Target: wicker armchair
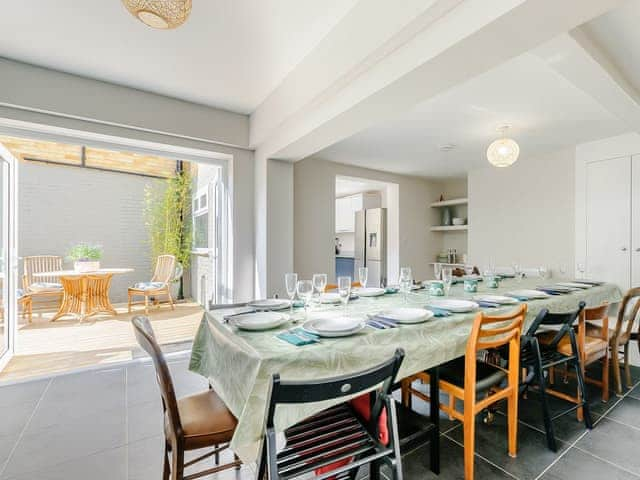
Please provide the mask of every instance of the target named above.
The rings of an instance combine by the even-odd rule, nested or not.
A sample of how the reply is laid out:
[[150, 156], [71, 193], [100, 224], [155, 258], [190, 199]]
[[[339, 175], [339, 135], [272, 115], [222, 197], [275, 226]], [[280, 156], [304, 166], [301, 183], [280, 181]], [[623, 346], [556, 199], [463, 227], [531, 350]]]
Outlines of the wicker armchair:
[[23, 275], [22, 280], [24, 293], [29, 295], [29, 299], [38, 298], [53, 298], [61, 302], [63, 295], [63, 288], [61, 283], [59, 277], [51, 275], [42, 277], [35, 277], [34, 274], [53, 272], [62, 270], [63, 266], [63, 260], [61, 256], [43, 255], [38, 256], [28, 256], [23, 258]]
[[160, 306], [157, 297], [165, 295], [172, 309], [175, 309], [173, 300], [170, 293], [170, 283], [174, 277], [176, 266], [176, 258], [172, 255], [160, 255], [157, 259], [154, 274], [151, 281], [137, 283], [128, 289], [128, 310], [131, 314], [133, 304], [135, 304], [133, 300], [135, 296], [140, 296], [144, 297], [145, 314], [148, 314], [149, 308], [149, 299], [152, 297], [156, 299], [156, 305]]

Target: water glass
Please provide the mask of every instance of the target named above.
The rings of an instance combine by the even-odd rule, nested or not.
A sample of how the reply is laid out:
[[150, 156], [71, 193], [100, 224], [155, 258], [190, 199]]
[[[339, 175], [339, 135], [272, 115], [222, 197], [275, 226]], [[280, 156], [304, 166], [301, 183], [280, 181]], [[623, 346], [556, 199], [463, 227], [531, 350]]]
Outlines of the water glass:
[[515, 263], [512, 266], [514, 272], [515, 280], [516, 278], [517, 282], [521, 282], [523, 276], [522, 275], [522, 268], [519, 264]]
[[296, 295], [298, 279], [297, 273], [285, 273], [285, 283], [287, 294], [290, 300], [290, 314], [293, 315], [293, 307], [294, 299]]
[[351, 293], [351, 277], [346, 276], [342, 276], [337, 278], [338, 288], [338, 292], [345, 311], [346, 311], [346, 307]]
[[442, 265], [443, 264], [435, 262], [437, 263], [434, 263], [434, 275], [436, 280], [440, 280], [441, 278]]
[[368, 267], [359, 267], [358, 271], [359, 281], [362, 288], [365, 288], [367, 284], [368, 274]]
[[311, 280], [300, 280], [297, 284], [297, 293], [300, 298], [304, 301], [304, 306], [305, 320], [307, 317], [307, 311], [310, 300], [313, 294], [313, 284]]
[[442, 279], [444, 283], [444, 287], [445, 293], [448, 297], [450, 291], [453, 279], [453, 271], [451, 267], [446, 267], [442, 269]]
[[314, 290], [314, 296], [318, 295], [317, 296], [318, 303], [320, 303], [320, 298], [324, 293], [327, 283], [327, 274], [314, 274], [312, 279]]
[[402, 267], [400, 270], [399, 286], [404, 295], [404, 300], [406, 304], [407, 301], [407, 296], [411, 289], [413, 282], [412, 271], [410, 267]]

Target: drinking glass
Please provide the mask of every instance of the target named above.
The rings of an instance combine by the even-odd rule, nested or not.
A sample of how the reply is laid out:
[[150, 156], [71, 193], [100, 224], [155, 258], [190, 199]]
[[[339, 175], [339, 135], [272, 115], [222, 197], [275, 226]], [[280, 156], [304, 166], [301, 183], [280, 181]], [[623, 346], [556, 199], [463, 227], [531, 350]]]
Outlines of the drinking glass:
[[297, 292], [299, 296], [304, 302], [304, 308], [305, 320], [307, 317], [307, 311], [309, 302], [313, 294], [313, 285], [312, 281], [308, 280], [300, 280], [297, 284]]
[[567, 265], [565, 264], [560, 264], [559, 267], [559, 272], [562, 279], [566, 279], [567, 277]]
[[347, 305], [351, 291], [351, 277], [346, 276], [342, 276], [337, 278], [338, 288], [338, 292], [345, 311], [346, 312]]
[[585, 265], [584, 263], [578, 263], [577, 266], [578, 275], [580, 279], [584, 279], [586, 278], [585, 274], [586, 270]]
[[314, 274], [312, 279], [314, 288], [314, 297], [317, 293], [317, 300], [320, 304], [320, 298], [323, 294], [325, 290], [327, 283], [327, 274]]
[[294, 314], [293, 313], [293, 304], [297, 289], [298, 277], [297, 273], [285, 273], [285, 282], [287, 294], [290, 300], [290, 315]]
[[410, 267], [401, 267], [400, 272], [399, 282], [400, 288], [404, 295], [404, 300], [406, 304], [407, 301], [407, 297], [413, 283], [412, 271]]
[[538, 273], [540, 278], [544, 279], [548, 279], [549, 277], [549, 271], [546, 266], [541, 266], [539, 267], [538, 268]]
[[443, 264], [435, 262], [437, 263], [434, 263], [434, 275], [436, 280], [440, 280], [441, 278], [442, 265]]
[[466, 276], [470, 276], [473, 274], [474, 268], [472, 265], [465, 265], [464, 268], [465, 274]]
[[448, 297], [451, 288], [453, 277], [453, 271], [451, 267], [445, 267], [442, 271], [442, 279], [444, 283], [445, 295], [447, 295]]
[[512, 266], [513, 270], [514, 270], [514, 274], [517, 282], [521, 282], [522, 278], [522, 269], [520, 265], [516, 263], [515, 262]]
[[367, 283], [368, 275], [368, 267], [359, 267], [358, 271], [359, 279], [360, 284], [362, 288], [365, 288]]

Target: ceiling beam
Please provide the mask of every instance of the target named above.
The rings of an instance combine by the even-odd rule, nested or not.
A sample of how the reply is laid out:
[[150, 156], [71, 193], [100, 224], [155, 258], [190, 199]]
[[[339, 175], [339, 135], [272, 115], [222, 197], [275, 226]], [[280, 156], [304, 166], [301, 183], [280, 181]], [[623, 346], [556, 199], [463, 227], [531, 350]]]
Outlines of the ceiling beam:
[[[341, 69], [334, 69], [332, 60], [353, 53], [345, 42], [343, 27], [356, 25], [355, 11], [350, 12], [320, 45], [322, 51], [314, 50], [299, 68], [311, 70], [325, 65], [334, 75], [324, 75], [321, 82], [309, 82], [314, 87], [307, 92], [304, 71], [295, 69], [276, 92], [264, 102], [251, 117], [251, 141], [257, 156], [297, 161], [371, 126], [405, 111], [422, 102], [543, 43], [617, 6], [623, 0], [582, 0], [578, 2], [558, 2], [554, 0], [467, 0], [463, 2], [451, 0], [431, 2], [426, 10], [413, 9], [414, 20], [408, 21], [412, 11], [404, 11], [404, 23], [394, 16], [395, 35], [386, 30], [386, 41], [380, 38], [368, 45], [373, 49], [366, 56], [361, 49]], [[374, 18], [391, 14], [397, 2], [375, 1]], [[363, 12], [359, 22], [367, 22], [367, 14]], [[331, 42], [337, 34], [342, 41]]]

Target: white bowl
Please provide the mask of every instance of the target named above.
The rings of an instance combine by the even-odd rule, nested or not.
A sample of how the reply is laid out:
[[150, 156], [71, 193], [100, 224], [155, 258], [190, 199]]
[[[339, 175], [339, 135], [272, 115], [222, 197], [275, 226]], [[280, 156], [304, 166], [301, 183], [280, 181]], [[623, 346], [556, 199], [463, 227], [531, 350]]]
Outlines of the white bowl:
[[452, 220], [452, 224], [457, 226], [466, 224], [465, 223], [466, 219], [458, 217], [454, 217]]

